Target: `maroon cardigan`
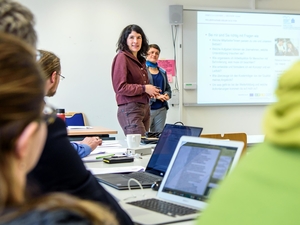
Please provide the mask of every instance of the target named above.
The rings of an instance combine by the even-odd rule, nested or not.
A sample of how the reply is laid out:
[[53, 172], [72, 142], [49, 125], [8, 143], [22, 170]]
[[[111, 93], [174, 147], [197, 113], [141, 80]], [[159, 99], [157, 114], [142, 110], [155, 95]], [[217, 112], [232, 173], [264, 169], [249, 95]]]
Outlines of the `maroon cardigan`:
[[120, 105], [132, 102], [137, 102], [145, 104], [149, 104], [149, 95], [145, 91], [145, 85], [150, 83], [149, 82], [148, 76], [145, 64], [145, 60], [141, 62], [129, 52], [125, 51], [119, 51], [115, 57], [113, 61], [112, 68], [112, 82], [114, 90], [116, 94], [116, 100], [118, 105]]

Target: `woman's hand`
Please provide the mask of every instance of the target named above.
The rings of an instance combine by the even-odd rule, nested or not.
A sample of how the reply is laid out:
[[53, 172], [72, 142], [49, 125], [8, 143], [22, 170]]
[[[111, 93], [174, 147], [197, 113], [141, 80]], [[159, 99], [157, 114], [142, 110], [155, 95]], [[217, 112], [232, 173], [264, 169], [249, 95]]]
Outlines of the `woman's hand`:
[[150, 84], [146, 84], [148, 85], [145, 85], [145, 92], [152, 98], [157, 98], [158, 95], [159, 97], [161, 90], [154, 86]]
[[163, 102], [169, 100], [170, 99], [167, 93], [163, 94], [161, 94], [155, 98]]

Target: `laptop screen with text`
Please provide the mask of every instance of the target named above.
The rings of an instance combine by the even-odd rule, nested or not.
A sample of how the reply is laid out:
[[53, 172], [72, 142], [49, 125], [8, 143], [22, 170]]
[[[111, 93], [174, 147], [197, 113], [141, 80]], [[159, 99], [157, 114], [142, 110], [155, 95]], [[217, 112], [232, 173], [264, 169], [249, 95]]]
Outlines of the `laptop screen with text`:
[[232, 166], [232, 164], [238, 150], [238, 147], [207, 144], [187, 142], [181, 146], [176, 157], [163, 187], [162, 192], [193, 199], [195, 200], [204, 201], [208, 198], [211, 192], [218, 184], [228, 173]]

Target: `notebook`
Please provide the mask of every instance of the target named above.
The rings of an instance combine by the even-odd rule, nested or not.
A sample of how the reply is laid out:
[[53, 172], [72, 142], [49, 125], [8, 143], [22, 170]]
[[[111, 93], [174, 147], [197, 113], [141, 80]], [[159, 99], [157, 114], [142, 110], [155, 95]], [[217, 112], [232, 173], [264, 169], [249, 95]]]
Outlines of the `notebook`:
[[[156, 181], [160, 181], [164, 175], [175, 150], [177, 144], [181, 136], [194, 136], [199, 137], [203, 129], [204, 128], [198, 127], [184, 126], [182, 125], [166, 124], [161, 134], [158, 142], [154, 149], [147, 166], [144, 172], [135, 172], [127, 174], [108, 174], [94, 175], [99, 181], [117, 189], [122, 190], [128, 190], [128, 180], [131, 178], [138, 180], [144, 188], [150, 188], [152, 184]], [[130, 182], [130, 188], [140, 188], [138, 184], [134, 182]]]
[[[142, 224], [159, 224], [176, 222], [194, 219], [199, 216], [201, 210], [205, 208], [207, 200], [212, 190], [217, 186], [219, 181], [223, 179], [232, 169], [237, 163], [242, 151], [244, 143], [236, 141], [229, 141], [216, 139], [182, 136], [177, 146], [166, 173], [161, 184], [156, 197], [151, 199], [140, 196], [129, 201], [123, 201], [119, 202], [121, 206], [130, 216], [135, 223]], [[153, 208], [165, 209], [167, 204], [171, 208], [157, 213]], [[143, 208], [137, 205], [144, 205], [147, 209]], [[155, 202], [150, 205], [149, 202]]]

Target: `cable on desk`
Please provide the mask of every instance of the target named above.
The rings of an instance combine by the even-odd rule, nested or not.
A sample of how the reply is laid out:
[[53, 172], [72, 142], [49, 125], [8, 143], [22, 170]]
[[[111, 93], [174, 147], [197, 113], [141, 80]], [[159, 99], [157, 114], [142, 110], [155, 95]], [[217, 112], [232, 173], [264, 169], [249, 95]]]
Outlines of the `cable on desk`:
[[[143, 188], [139, 181], [133, 178], [130, 178], [128, 181], [128, 187], [129, 191], [131, 191], [130, 182], [132, 181], [136, 182], [139, 186], [142, 191], [143, 189]], [[130, 196], [132, 197], [128, 197], [124, 199], [124, 201], [130, 199], [130, 198], [134, 198], [138, 197], [135, 195]], [[143, 195], [144, 198], [145, 194], [145, 192]]]
[[139, 186], [142, 191], [143, 189], [143, 188], [139, 181], [133, 178], [130, 178], [128, 181], [128, 189], [131, 190], [130, 183], [132, 181], [136, 182]]

